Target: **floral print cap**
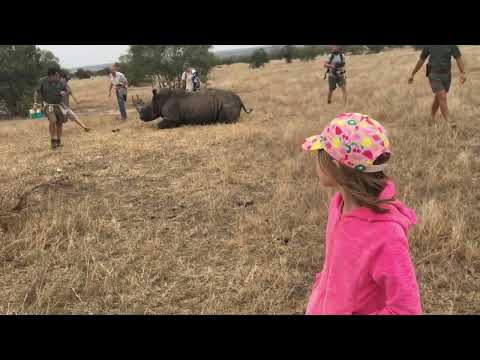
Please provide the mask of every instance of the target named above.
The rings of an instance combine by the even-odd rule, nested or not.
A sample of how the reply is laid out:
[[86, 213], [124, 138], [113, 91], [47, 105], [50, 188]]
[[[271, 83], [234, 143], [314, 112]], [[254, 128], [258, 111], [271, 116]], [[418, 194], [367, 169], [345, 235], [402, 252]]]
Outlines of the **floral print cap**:
[[366, 115], [355, 113], [341, 113], [325, 127], [321, 135], [315, 135], [307, 138], [302, 146], [304, 151], [313, 151], [324, 150], [339, 163], [354, 169], [360, 172], [369, 173], [383, 171], [387, 164], [377, 165], [373, 164], [376, 159], [383, 154], [390, 153], [390, 145], [385, 128], [380, 123]]

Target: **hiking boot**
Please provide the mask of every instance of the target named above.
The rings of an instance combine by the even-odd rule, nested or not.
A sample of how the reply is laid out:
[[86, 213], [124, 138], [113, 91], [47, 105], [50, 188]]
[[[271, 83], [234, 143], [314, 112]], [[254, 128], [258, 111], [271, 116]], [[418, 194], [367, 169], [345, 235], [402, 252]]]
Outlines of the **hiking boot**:
[[58, 148], [57, 140], [55, 139], [51, 139], [51, 149], [54, 150]]

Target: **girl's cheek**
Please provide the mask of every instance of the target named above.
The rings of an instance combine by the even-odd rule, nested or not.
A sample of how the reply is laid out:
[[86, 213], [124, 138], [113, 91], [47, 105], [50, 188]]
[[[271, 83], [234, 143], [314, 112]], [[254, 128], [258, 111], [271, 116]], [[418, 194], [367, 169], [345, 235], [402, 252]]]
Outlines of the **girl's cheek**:
[[327, 174], [324, 173], [321, 168], [318, 161], [316, 163], [316, 169], [317, 175], [319, 179], [320, 184], [324, 187], [333, 187], [336, 185], [332, 178]]
[[327, 176], [322, 176], [324, 177], [319, 177], [320, 181], [320, 184], [324, 187], [335, 187], [336, 185], [334, 181], [330, 178]]

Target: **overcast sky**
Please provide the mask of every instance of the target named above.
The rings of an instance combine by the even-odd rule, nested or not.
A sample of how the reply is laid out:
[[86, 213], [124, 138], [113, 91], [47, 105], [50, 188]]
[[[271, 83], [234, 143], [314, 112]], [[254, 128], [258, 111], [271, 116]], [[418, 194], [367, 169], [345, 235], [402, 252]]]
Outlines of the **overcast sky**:
[[[128, 45], [37, 45], [41, 48], [50, 50], [59, 58], [61, 66], [67, 68], [102, 64], [107, 63], [111, 63], [117, 61], [119, 56], [124, 54], [128, 50]], [[263, 46], [261, 45], [214, 45], [214, 50], [226, 50], [240, 48], [245, 48], [257, 46]]]

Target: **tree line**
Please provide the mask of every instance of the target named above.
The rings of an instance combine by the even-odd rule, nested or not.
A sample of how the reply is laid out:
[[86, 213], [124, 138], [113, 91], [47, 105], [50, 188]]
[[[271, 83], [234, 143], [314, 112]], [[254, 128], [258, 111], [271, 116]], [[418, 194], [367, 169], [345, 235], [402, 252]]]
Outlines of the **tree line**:
[[[217, 65], [229, 65], [235, 63], [249, 63], [251, 68], [258, 68], [272, 60], [284, 60], [289, 63], [296, 59], [302, 61], [310, 61], [315, 59], [319, 56], [324, 56], [328, 55], [330, 51], [329, 46], [323, 45], [308, 45], [301, 47], [296, 47], [291, 45], [287, 45], [269, 53], [261, 48], [255, 50], [253, 54], [249, 56], [230, 57], [219, 61]], [[406, 45], [342, 45], [343, 52], [350, 55], [372, 54], [379, 53], [388, 49], [404, 47]]]
[[[130, 45], [126, 54], [120, 57], [119, 61], [120, 71], [127, 75], [131, 86], [172, 84], [178, 80], [183, 71], [184, 64], [188, 62], [198, 71], [202, 82], [206, 83], [209, 72], [215, 66], [227, 65], [235, 63], [249, 63], [251, 68], [258, 68], [272, 60], [284, 60], [290, 64], [295, 58], [304, 61], [310, 61], [319, 56], [325, 56], [330, 51], [327, 45], [311, 45], [300, 47], [286, 45], [268, 53], [263, 49], [258, 49], [248, 56], [243, 56], [224, 58], [218, 58], [211, 50], [213, 45]], [[45, 76], [48, 68], [55, 67], [62, 71], [70, 78], [87, 79], [93, 76], [104, 76], [109, 74], [109, 67], [93, 72], [79, 68], [73, 73], [66, 69], [62, 69], [56, 56], [50, 51], [41, 49], [34, 45], [0, 45], [0, 116], [5, 113], [15, 116], [27, 115], [32, 104], [33, 92], [41, 77]], [[348, 54], [365, 54], [378, 53], [387, 49], [402, 46], [394, 45], [342, 45], [344, 52]], [[422, 45], [413, 45], [417, 50], [421, 49]]]

